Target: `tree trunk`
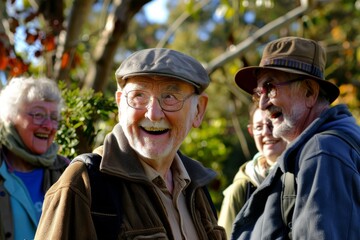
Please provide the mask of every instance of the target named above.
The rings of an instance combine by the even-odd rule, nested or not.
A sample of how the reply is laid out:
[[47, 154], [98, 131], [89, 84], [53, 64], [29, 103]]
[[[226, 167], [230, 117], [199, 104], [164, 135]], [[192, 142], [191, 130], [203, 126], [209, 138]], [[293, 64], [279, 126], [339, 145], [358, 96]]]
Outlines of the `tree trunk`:
[[101, 38], [98, 42], [93, 53], [94, 61], [89, 67], [89, 70], [85, 79], [84, 88], [87, 89], [94, 89], [95, 92], [103, 92], [107, 85], [117, 47], [122, 37], [126, 32], [130, 22], [134, 15], [147, 3], [152, 0], [116, 0], [112, 3], [116, 6], [115, 11], [108, 16], [105, 28], [101, 34]]
[[[75, 0], [73, 3], [70, 15], [69, 21], [67, 24], [67, 29], [60, 34], [59, 39], [59, 44], [57, 49], [55, 66], [54, 67], [54, 75], [55, 79], [59, 80], [63, 80], [67, 82], [72, 61], [75, 53], [76, 47], [81, 37], [81, 30], [83, 25], [87, 18], [93, 4], [94, 0]], [[69, 59], [65, 66], [61, 67], [62, 59], [66, 55]]]

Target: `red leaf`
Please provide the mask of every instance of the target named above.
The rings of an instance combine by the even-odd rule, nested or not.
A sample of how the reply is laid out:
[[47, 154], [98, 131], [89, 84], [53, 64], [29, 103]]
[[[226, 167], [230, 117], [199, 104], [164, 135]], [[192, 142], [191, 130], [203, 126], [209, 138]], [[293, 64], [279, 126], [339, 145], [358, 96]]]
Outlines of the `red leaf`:
[[30, 45], [34, 43], [38, 38], [38, 34], [34, 34], [27, 32], [26, 33], [26, 42]]
[[67, 52], [63, 54], [61, 64], [61, 69], [62, 69], [66, 68], [69, 63], [69, 57], [70, 59], [69, 52], [68, 54]]
[[11, 58], [9, 59], [10, 75], [13, 76], [17, 76], [21, 75], [28, 70], [29, 66], [29, 65], [24, 63], [22, 59], [19, 57], [15, 57], [17, 58]]
[[55, 37], [52, 35], [49, 35], [45, 36], [45, 37], [41, 39], [41, 44], [42, 42], [45, 51], [51, 51], [55, 49], [56, 48]]

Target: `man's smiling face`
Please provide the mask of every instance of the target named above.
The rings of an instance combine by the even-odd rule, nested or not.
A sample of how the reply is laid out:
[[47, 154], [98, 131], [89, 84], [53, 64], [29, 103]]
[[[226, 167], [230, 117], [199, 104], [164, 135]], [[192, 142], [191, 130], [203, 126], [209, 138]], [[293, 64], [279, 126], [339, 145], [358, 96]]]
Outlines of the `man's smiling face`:
[[[308, 119], [309, 109], [306, 104], [305, 91], [301, 91], [300, 87], [301, 81], [297, 82], [293, 82], [290, 84], [278, 86], [275, 87], [276, 93], [274, 97], [269, 97], [266, 93], [262, 94], [259, 100], [259, 107], [266, 112], [273, 125], [273, 136], [279, 138], [281, 137], [289, 142], [296, 138], [308, 125]], [[282, 73], [277, 71], [264, 71], [264, 74], [259, 75], [258, 82], [258, 87], [261, 87], [270, 82], [276, 85], [288, 81], [292, 78], [289, 74]]]
[[[194, 86], [186, 82], [170, 78], [157, 78], [146, 76], [138, 76], [128, 79], [126, 85], [122, 90], [117, 92], [117, 99], [119, 107], [119, 122], [132, 148], [143, 158], [156, 160], [163, 159], [172, 159], [175, 155], [181, 144], [191, 129], [200, 125], [201, 119], [197, 117], [199, 112], [197, 106], [199, 95], [195, 94]], [[169, 108], [164, 105], [170, 102], [174, 95], [183, 100], [183, 106], [179, 109], [175, 111], [167, 111], [162, 108]], [[136, 109], [128, 104], [132, 99], [141, 105], [142, 99], [147, 99], [147, 104]], [[135, 96], [131, 95], [134, 91], [138, 91]], [[140, 100], [134, 100], [135, 97]]]

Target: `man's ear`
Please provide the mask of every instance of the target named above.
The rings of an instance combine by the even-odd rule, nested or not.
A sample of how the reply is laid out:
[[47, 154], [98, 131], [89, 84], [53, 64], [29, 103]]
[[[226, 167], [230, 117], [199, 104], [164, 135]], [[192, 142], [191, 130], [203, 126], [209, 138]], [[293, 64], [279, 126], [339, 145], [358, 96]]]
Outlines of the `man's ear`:
[[122, 93], [120, 90], [117, 90], [115, 94], [115, 97], [117, 105], [121, 104], [120, 103], [120, 101]]
[[195, 128], [199, 127], [204, 117], [208, 101], [208, 95], [204, 93], [202, 93], [199, 97], [197, 107], [197, 112], [195, 118], [193, 122], [193, 127]]
[[320, 88], [319, 84], [313, 80], [306, 80], [308, 79], [304, 80], [306, 84], [306, 91], [305, 95], [306, 99], [306, 106], [310, 108], [313, 107], [317, 100], [319, 94]]

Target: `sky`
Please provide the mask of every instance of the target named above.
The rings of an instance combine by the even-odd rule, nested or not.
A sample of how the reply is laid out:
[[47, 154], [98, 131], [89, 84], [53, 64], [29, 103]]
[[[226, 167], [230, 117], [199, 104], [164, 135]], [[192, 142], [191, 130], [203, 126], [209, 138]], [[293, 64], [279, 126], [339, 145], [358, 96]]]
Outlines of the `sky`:
[[166, 9], [166, 5], [168, 0], [152, 0], [144, 6], [144, 9], [145, 13], [150, 21], [152, 21], [155, 23], [162, 23], [166, 21], [168, 17], [168, 13]]

